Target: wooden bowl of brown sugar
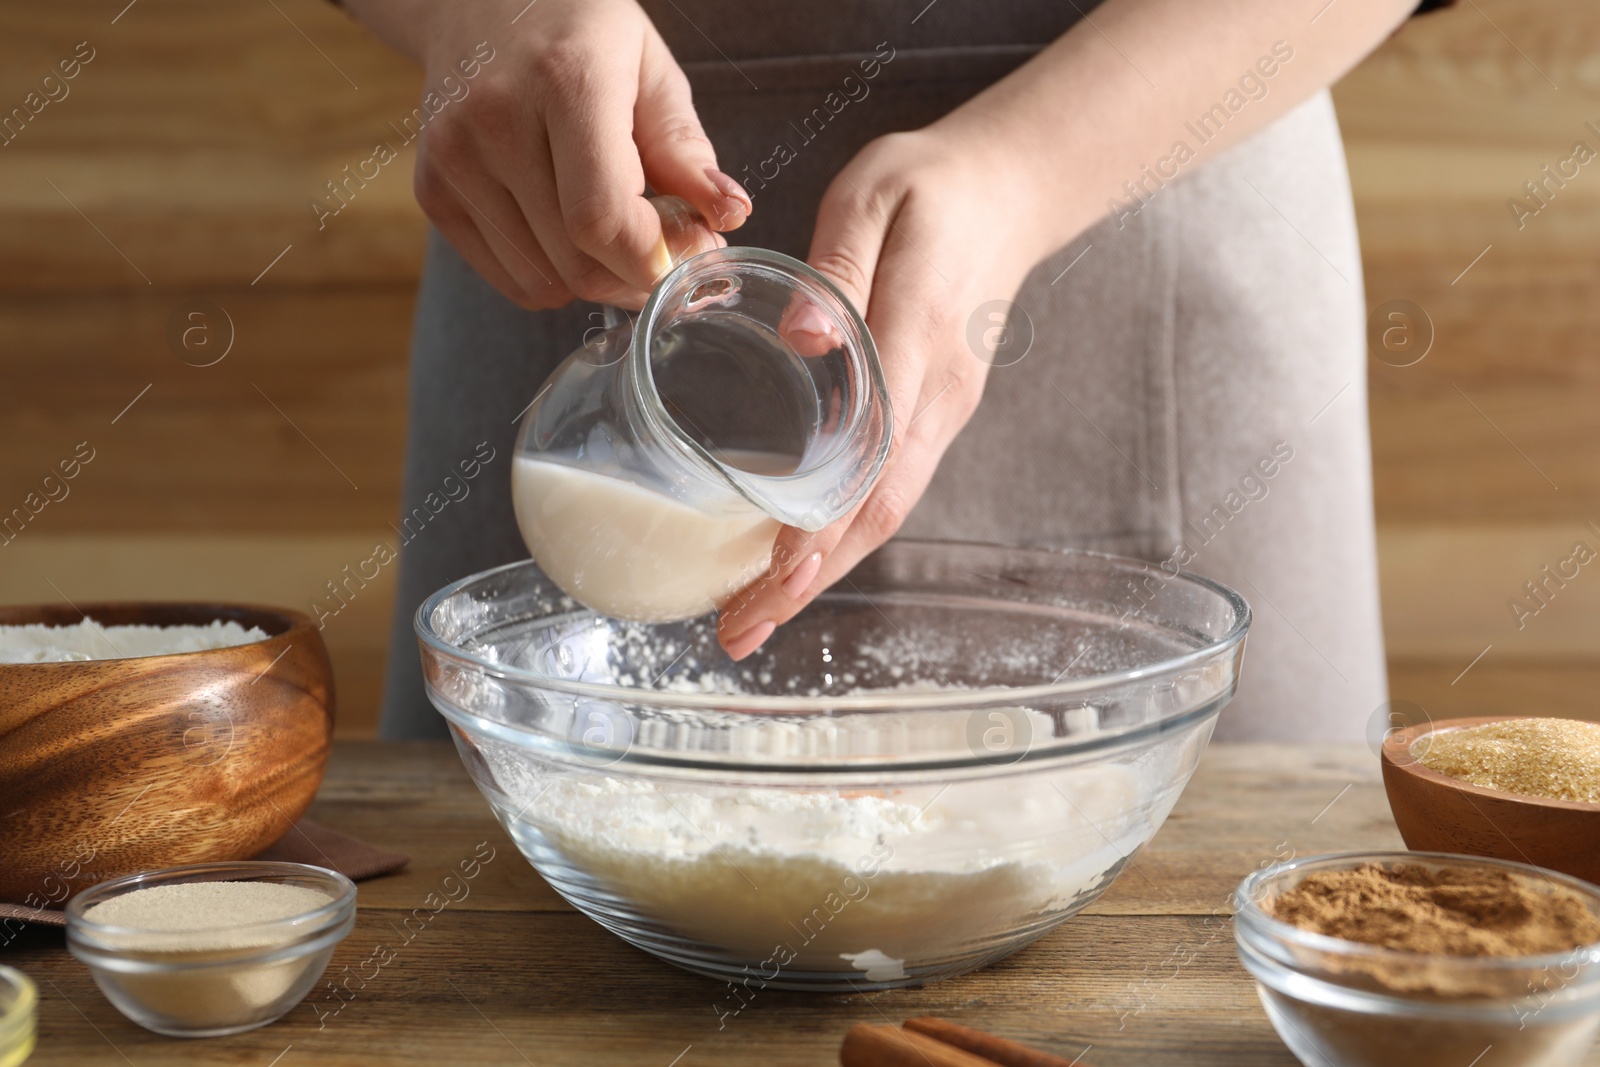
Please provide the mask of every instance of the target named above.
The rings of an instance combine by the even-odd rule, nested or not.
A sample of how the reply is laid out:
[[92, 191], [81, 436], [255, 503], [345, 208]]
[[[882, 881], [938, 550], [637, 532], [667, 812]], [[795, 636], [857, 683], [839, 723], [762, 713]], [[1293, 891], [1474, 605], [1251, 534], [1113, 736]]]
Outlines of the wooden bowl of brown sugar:
[[74, 626], [88, 616], [104, 635], [126, 626], [195, 627], [234, 623], [253, 633], [226, 647], [148, 655], [124, 639], [118, 655], [70, 662], [0, 662], [0, 901], [58, 909], [73, 892], [106, 879], [142, 870], [252, 857], [283, 835], [310, 804], [323, 775], [332, 740], [334, 701], [332, 668], [319, 631], [310, 617], [294, 611], [211, 603], [82, 603], [70, 606], [0, 607], [0, 626]]
[[[1381, 749], [1382, 771], [1391, 811], [1407, 847], [1416, 850], [1469, 854], [1531, 864], [1600, 884], [1600, 804], [1510, 791], [1506, 786], [1582, 792], [1585, 760], [1573, 756], [1575, 746], [1583, 756], [1591, 732], [1600, 736], [1600, 725], [1558, 720], [1531, 720], [1524, 716], [1489, 716], [1425, 723], [1398, 730], [1386, 738]], [[1494, 726], [1515, 737], [1495, 742], [1496, 749], [1477, 761], [1456, 750], [1446, 765], [1442, 748], [1429, 757], [1430, 746], [1447, 737], [1461, 750], [1459, 732]], [[1426, 765], [1425, 760], [1467, 773], [1467, 764], [1475, 764], [1481, 779], [1496, 781], [1500, 788], [1477, 784]], [[1559, 723], [1537, 728], [1534, 723]], [[1600, 765], [1592, 771], [1600, 778]]]

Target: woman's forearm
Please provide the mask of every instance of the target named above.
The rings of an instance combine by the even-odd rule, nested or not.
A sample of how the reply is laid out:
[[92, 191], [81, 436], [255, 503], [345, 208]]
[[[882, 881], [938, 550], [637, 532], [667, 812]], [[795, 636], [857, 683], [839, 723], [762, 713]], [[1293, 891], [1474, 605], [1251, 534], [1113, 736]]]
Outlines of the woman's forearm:
[[934, 125], [974, 151], [992, 153], [999, 195], [1009, 195], [1037, 215], [1041, 257], [1059, 247], [1106, 214], [1129, 212], [1193, 166], [1260, 129], [1342, 76], [1395, 29], [1415, 6], [1416, 0], [1225, 0], [1108, 0], [1026, 65]]

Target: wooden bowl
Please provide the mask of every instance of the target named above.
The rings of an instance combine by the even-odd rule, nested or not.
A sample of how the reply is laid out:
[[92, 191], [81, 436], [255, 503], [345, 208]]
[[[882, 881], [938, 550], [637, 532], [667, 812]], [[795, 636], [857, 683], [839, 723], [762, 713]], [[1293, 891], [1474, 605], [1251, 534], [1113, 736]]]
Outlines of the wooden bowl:
[[1421, 724], [1397, 731], [1385, 739], [1381, 749], [1382, 773], [1391, 810], [1406, 845], [1413, 850], [1462, 853], [1528, 863], [1600, 884], [1600, 804], [1523, 796], [1470, 784], [1430, 769], [1412, 755], [1412, 745], [1423, 735], [1499, 722], [1522, 716], [1492, 716], [1457, 719]]
[[306, 614], [269, 608], [203, 603], [96, 603], [77, 606], [0, 607], [0, 624], [77, 624], [85, 613], [103, 625], [205, 625], [216, 619], [260, 628], [270, 636], [263, 641], [221, 649], [135, 658], [0, 665], [0, 900], [57, 908], [74, 892], [113, 876], [181, 864], [250, 858], [283, 835], [308, 807], [321, 781], [331, 743], [334, 712], [333, 670], [318, 630]]

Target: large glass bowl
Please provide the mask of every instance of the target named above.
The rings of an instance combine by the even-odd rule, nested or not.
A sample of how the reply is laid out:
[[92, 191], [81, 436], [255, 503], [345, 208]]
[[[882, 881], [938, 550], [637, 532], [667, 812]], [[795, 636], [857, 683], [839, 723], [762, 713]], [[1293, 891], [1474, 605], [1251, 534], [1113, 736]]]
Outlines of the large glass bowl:
[[679, 966], [751, 988], [874, 989], [921, 983], [973, 969], [1018, 950], [1094, 900], [1159, 828], [1193, 772], [1220, 710], [1235, 690], [1250, 610], [1239, 595], [1213, 582], [1106, 555], [900, 540], [880, 550], [737, 665], [718, 649], [712, 617], [655, 626], [610, 620], [577, 605], [527, 561], [456, 582], [427, 599], [415, 617], [429, 696], [448, 721], [468, 771], [531, 864], [573, 905], [627, 941]]

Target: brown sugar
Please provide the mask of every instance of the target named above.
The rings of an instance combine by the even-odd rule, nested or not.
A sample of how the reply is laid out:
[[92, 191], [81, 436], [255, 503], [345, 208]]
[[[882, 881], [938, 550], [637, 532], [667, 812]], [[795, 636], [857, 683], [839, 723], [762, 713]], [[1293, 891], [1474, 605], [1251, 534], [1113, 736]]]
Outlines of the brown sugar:
[[1431, 955], [1482, 957], [1518, 957], [1560, 952], [1600, 941], [1600, 921], [1576, 892], [1555, 883], [1537, 885], [1510, 870], [1480, 867], [1433, 867], [1403, 863], [1388, 867], [1369, 862], [1348, 870], [1311, 874], [1270, 902], [1269, 913], [1279, 920], [1316, 933], [1400, 951]]
[[1475, 785], [1521, 795], [1600, 804], [1600, 723], [1548, 718], [1508, 719], [1465, 729], [1441, 730], [1428, 734], [1415, 748], [1418, 759], [1428, 768]]

